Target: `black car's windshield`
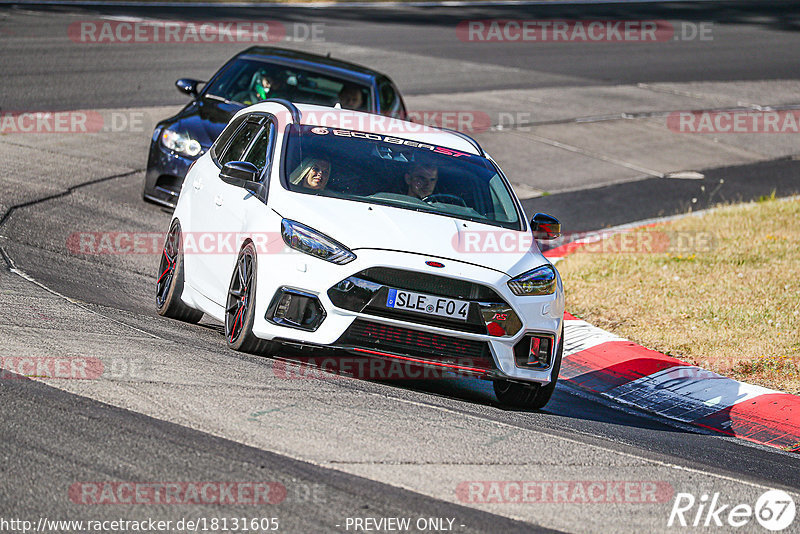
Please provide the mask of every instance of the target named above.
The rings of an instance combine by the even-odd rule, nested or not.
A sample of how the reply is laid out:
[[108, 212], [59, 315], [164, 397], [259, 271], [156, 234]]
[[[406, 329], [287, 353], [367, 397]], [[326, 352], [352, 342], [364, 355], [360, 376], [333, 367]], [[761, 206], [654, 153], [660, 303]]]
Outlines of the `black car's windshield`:
[[324, 127], [290, 125], [287, 130], [283, 185], [293, 191], [383, 204], [405, 209], [429, 212], [514, 229], [521, 229], [520, 218], [511, 192], [493, 164], [487, 159], [439, 146], [393, 136]]
[[287, 67], [254, 60], [238, 59], [229, 65], [222, 74], [205, 90], [205, 97], [215, 97], [244, 104], [251, 105], [270, 98], [283, 98], [294, 102], [332, 106], [340, 102], [343, 108], [364, 111], [374, 111], [369, 87], [333, 77], [293, 67]]

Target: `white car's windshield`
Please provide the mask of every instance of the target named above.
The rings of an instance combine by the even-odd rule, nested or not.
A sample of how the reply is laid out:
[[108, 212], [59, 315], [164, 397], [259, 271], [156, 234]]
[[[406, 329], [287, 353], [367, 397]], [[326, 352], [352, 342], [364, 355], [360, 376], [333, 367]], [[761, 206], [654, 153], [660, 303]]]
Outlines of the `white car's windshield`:
[[387, 135], [324, 127], [292, 125], [288, 128], [284, 164], [284, 185], [293, 191], [389, 205], [404, 209], [422, 211], [515, 229], [521, 229], [519, 214], [511, 192], [493, 164], [485, 158], [438, 146]]

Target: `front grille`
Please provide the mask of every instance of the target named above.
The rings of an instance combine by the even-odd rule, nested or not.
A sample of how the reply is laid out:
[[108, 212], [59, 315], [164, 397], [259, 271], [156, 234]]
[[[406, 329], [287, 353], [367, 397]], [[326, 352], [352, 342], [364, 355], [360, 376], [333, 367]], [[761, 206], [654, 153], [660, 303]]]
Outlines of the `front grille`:
[[[496, 306], [508, 306], [505, 302], [493, 289], [477, 283], [426, 273], [383, 267], [373, 267], [364, 270], [334, 285], [328, 291], [328, 295], [335, 306], [352, 311], [464, 332], [487, 335], [486, 323], [481, 310], [490, 303]], [[388, 292], [390, 288], [400, 289], [437, 296], [471, 301], [466, 321], [439, 316], [386, 307]]]
[[495, 368], [488, 343], [429, 333], [406, 328], [371, 322], [357, 318], [336, 344], [355, 347], [376, 349], [411, 356], [430, 361], [490, 370]]
[[179, 178], [176, 176], [164, 174], [158, 177], [155, 184], [155, 188], [165, 192], [166, 193], [175, 196], [179, 194], [182, 185], [183, 179]]
[[371, 305], [366, 307], [363, 311], [368, 314], [376, 316], [390, 318], [420, 324], [477, 334], [485, 335], [488, 333], [485, 324], [480, 318], [480, 314], [477, 308], [471, 307], [469, 317], [467, 322], [433, 315], [426, 315], [385, 307]]
[[355, 276], [391, 287], [457, 299], [494, 302], [504, 302], [502, 298], [491, 288], [467, 281], [431, 274], [384, 267], [372, 267], [362, 271]]

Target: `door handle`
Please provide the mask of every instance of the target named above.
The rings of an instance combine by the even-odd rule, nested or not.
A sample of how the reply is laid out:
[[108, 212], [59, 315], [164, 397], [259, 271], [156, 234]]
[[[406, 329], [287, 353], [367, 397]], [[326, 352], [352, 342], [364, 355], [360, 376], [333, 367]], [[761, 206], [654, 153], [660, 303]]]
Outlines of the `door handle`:
[[217, 195], [214, 200], [216, 206], [222, 206], [223, 204], [223, 197]]

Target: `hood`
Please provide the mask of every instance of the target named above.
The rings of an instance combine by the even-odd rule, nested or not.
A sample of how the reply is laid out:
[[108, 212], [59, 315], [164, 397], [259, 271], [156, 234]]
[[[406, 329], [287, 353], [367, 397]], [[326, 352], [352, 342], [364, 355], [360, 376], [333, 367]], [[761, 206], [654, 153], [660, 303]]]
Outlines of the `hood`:
[[171, 124], [167, 124], [168, 128], [181, 132], [186, 132], [199, 142], [204, 149], [208, 149], [220, 134], [234, 114], [244, 107], [233, 103], [228, 104], [212, 100], [196, 100], [185, 107], [175, 118]]
[[543, 257], [529, 231], [523, 232], [449, 217], [375, 204], [284, 191], [275, 210], [284, 218], [294, 220], [323, 233], [347, 246], [357, 254], [359, 249], [380, 249], [418, 254], [426, 259], [435, 259], [444, 262], [454, 260], [488, 268], [514, 277], [549, 261]]

